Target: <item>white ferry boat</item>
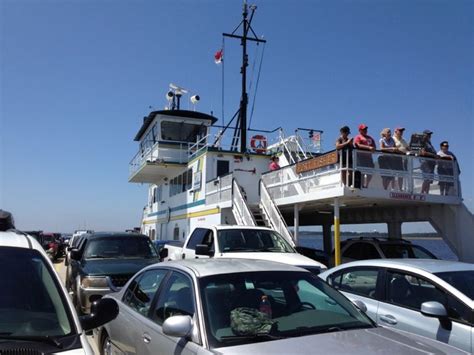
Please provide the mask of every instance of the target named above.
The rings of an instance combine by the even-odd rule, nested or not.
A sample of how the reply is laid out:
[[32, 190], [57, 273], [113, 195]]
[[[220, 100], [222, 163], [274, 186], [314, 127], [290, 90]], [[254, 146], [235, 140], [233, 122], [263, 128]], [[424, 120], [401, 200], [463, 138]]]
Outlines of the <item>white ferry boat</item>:
[[[130, 162], [129, 182], [149, 184], [148, 202], [143, 210], [142, 231], [153, 239], [166, 240], [183, 240], [194, 227], [218, 224], [261, 225], [275, 229], [294, 245], [298, 243], [298, 228], [303, 225], [322, 225], [325, 250], [329, 252], [333, 247], [332, 226], [335, 234], [334, 244], [338, 246], [339, 224], [388, 223], [389, 238], [401, 238], [401, 226], [403, 222], [428, 221], [462, 261], [474, 262], [474, 218], [463, 202], [457, 170], [453, 161], [442, 161], [444, 165], [451, 165], [452, 174], [446, 175], [437, 169], [430, 173], [423, 172], [422, 165], [429, 161], [439, 167], [441, 160], [416, 155], [396, 155], [404, 167], [399, 170], [380, 168], [379, 159], [389, 153], [354, 150], [349, 152], [323, 151], [321, 146], [323, 132], [314, 128], [298, 128], [288, 136], [281, 127], [267, 130], [252, 130], [247, 127], [247, 94], [246, 89], [247, 41], [266, 42], [256, 37], [250, 23], [256, 7], [250, 7], [250, 21], [248, 15], [249, 8], [245, 4], [241, 26], [242, 34], [223, 34], [228, 37], [240, 39], [243, 51], [241, 104], [239, 109], [227, 126], [217, 126], [217, 118], [210, 114], [180, 109], [181, 100], [186, 98], [186, 90], [170, 83], [168, 95], [167, 109], [149, 112], [134, 138], [139, 144], [139, 150]], [[382, 180], [387, 177], [394, 178], [399, 184], [397, 191], [383, 189]], [[271, 156], [279, 156], [281, 170], [268, 171]], [[439, 182], [451, 185], [450, 195], [441, 195]], [[422, 183], [427, 180], [431, 181], [429, 193], [422, 193]], [[367, 188], [361, 188], [360, 179], [371, 179]], [[200, 99], [193, 95], [191, 99], [194, 104]], [[288, 225], [292, 226], [293, 232], [288, 231]], [[368, 159], [374, 163], [367, 165]]]

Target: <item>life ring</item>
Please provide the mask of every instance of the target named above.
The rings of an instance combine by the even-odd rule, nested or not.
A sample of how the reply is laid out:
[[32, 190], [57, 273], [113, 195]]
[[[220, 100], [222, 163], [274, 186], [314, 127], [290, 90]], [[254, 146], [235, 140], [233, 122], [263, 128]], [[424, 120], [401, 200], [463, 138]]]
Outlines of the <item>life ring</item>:
[[259, 154], [262, 154], [266, 152], [267, 148], [267, 139], [265, 136], [261, 135], [253, 135], [255, 136], [251, 137], [250, 144], [252, 150]]

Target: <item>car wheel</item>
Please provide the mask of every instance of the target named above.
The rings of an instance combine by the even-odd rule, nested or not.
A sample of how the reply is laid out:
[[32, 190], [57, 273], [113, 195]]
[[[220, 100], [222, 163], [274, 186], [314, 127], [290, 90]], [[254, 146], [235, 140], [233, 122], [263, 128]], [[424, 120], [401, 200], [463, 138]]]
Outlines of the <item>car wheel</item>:
[[102, 336], [102, 340], [100, 350], [100, 355], [110, 355], [112, 354], [111, 349], [111, 344], [109, 335], [104, 331], [104, 335]]

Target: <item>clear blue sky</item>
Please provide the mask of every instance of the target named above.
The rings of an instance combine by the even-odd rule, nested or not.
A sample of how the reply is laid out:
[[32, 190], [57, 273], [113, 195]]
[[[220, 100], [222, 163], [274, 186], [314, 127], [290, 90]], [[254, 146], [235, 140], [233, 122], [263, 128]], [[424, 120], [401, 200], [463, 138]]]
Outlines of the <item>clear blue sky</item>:
[[[0, 208], [13, 211], [19, 228], [66, 232], [84, 226], [98, 230], [121, 230], [140, 225], [142, 206], [146, 203], [146, 187], [128, 183], [128, 163], [139, 148], [133, 139], [150, 105], [160, 108], [165, 104], [164, 95], [170, 82], [189, 88], [201, 95], [200, 110], [221, 115], [221, 69], [214, 64], [213, 55], [222, 43], [221, 32], [231, 32], [241, 20], [241, 1], [157, 1], [1, 0], [0, 5], [0, 76]], [[407, 126], [406, 135], [429, 128], [433, 130], [433, 144], [447, 139], [460, 162], [465, 203], [473, 210], [473, 124], [474, 2], [470, 0], [440, 0], [256, 1], [258, 8], [252, 27], [268, 39], [253, 122], [256, 128], [284, 127], [289, 131], [297, 127], [311, 127], [325, 130], [325, 149], [332, 149], [339, 127], [348, 124], [355, 133], [358, 123], [365, 122], [376, 139], [382, 127]], [[238, 42], [226, 40], [226, 114], [236, 111], [239, 99], [238, 64], [240, 52]]]

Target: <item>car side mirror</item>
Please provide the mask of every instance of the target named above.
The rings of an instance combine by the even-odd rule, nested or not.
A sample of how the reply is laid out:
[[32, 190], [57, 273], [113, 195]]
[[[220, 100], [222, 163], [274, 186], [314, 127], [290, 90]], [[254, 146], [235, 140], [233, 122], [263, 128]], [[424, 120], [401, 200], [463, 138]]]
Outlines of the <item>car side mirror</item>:
[[71, 249], [70, 254], [70, 258], [74, 260], [80, 260], [81, 256], [80, 251], [77, 249]]
[[187, 315], [175, 315], [177, 316], [172, 316], [166, 319], [162, 326], [163, 334], [174, 337], [186, 337], [191, 334], [193, 326], [193, 322], [191, 317]]
[[367, 311], [367, 307], [365, 303], [359, 300], [354, 300], [353, 303], [361, 312], [366, 313]]
[[103, 298], [96, 301], [91, 304], [91, 310], [90, 315], [80, 316], [80, 322], [82, 327], [84, 331], [88, 331], [101, 326], [110, 321], [116, 318], [119, 312], [119, 308], [117, 303], [114, 299], [108, 298]]
[[162, 261], [166, 258], [168, 257], [169, 253], [168, 248], [162, 248], [159, 253], [160, 260]]
[[426, 316], [428, 317], [432, 317], [441, 318], [447, 317], [447, 311], [445, 307], [440, 303], [435, 301], [429, 301], [421, 304], [421, 313]]
[[202, 244], [197, 244], [195, 248], [195, 254], [198, 255], [208, 256], [210, 257], [214, 256], [214, 251], [210, 250], [208, 245]]

